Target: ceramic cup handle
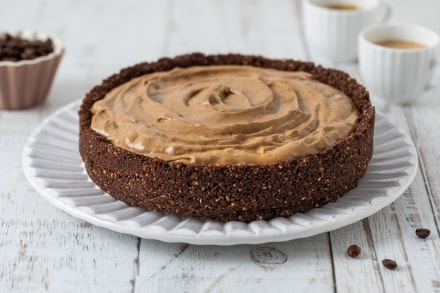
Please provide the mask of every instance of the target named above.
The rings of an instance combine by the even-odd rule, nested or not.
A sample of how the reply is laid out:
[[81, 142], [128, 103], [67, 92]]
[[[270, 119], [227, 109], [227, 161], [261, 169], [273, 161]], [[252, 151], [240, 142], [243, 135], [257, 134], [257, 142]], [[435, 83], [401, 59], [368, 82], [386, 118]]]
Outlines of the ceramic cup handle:
[[434, 57], [434, 58], [432, 61], [431, 70], [432, 74], [431, 79], [426, 88], [427, 90], [431, 90], [436, 86], [433, 84], [434, 80], [435, 71], [440, 69], [440, 56], [436, 56], [438, 57]]
[[387, 3], [382, 4], [384, 5], [384, 12], [383, 17], [381, 21], [381, 22], [385, 23], [386, 22], [390, 19], [392, 12], [391, 6]]

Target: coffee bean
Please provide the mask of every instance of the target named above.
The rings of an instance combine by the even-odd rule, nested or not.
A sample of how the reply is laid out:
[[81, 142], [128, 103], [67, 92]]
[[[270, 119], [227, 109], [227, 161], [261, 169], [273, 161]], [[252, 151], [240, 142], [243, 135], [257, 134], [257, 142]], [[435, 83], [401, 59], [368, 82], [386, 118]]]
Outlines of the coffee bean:
[[0, 38], [0, 61], [17, 61], [34, 59], [43, 56], [50, 54], [54, 50], [52, 40], [49, 38], [45, 40], [29, 40], [7, 34]]
[[358, 256], [361, 252], [361, 248], [357, 245], [350, 245], [347, 249], [347, 253], [350, 257], [354, 257], [353, 258]]
[[393, 270], [397, 267], [397, 263], [393, 260], [389, 259], [384, 259], [383, 261], [382, 259], [382, 264], [387, 268]]
[[423, 239], [427, 238], [430, 234], [430, 230], [425, 228], [417, 228], [415, 233], [418, 237]]

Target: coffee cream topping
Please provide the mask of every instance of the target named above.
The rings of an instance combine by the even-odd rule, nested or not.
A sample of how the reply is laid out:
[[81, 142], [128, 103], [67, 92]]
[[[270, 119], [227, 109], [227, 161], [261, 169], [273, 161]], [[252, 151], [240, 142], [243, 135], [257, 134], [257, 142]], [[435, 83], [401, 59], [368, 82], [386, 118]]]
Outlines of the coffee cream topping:
[[105, 136], [116, 146], [137, 153], [166, 160], [187, 163], [214, 164], [267, 164], [301, 158], [306, 154], [319, 152], [349, 135], [358, 124], [359, 112], [351, 99], [341, 92], [327, 85], [312, 79], [310, 74], [303, 72], [291, 72], [247, 66], [222, 65], [224, 66], [197, 66], [186, 68], [176, 68], [170, 71], [147, 74], [129, 81], [115, 88], [92, 106], [92, 129]]

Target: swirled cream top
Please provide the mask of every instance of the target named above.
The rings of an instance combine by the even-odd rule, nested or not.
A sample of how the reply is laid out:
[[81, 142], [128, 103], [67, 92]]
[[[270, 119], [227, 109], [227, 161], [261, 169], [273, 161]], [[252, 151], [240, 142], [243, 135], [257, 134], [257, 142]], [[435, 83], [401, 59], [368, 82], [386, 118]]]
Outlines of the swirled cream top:
[[135, 78], [115, 88], [92, 106], [92, 128], [109, 139], [115, 145], [133, 152], [170, 161], [207, 164], [267, 164], [300, 158], [309, 153], [315, 153], [333, 145], [350, 134], [358, 122], [359, 112], [351, 99], [338, 90], [312, 79], [309, 73], [301, 72], [291, 72], [247, 66], [224, 65], [177, 68], [170, 71], [152, 73]]

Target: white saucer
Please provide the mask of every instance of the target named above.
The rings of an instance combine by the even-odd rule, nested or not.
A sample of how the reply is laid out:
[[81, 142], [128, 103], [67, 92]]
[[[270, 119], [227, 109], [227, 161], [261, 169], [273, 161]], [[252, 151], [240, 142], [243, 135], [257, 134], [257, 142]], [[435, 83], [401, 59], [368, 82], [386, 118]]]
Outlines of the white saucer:
[[374, 148], [373, 158], [364, 177], [360, 180], [357, 188], [351, 191], [339, 200], [303, 214], [298, 214], [285, 218], [278, 218], [267, 221], [256, 221], [249, 223], [233, 222], [223, 223], [209, 220], [203, 221], [192, 218], [183, 218], [148, 211], [141, 208], [130, 207], [101, 191], [88, 177], [78, 151], [78, 112], [80, 101], [76, 101], [60, 109], [45, 120], [28, 139], [23, 151], [23, 168], [26, 176], [33, 187], [44, 197], [59, 208], [76, 217], [96, 225], [119, 232], [131, 234], [143, 238], [154, 239], [170, 242], [181, 242], [195, 244], [214, 244], [218, 245], [251, 244], [289, 240], [306, 237], [333, 230], [351, 224], [375, 213], [397, 199], [409, 186], [416, 175], [418, 162], [416, 150], [410, 138], [401, 130], [387, 120], [385, 116], [378, 114], [376, 120]]

